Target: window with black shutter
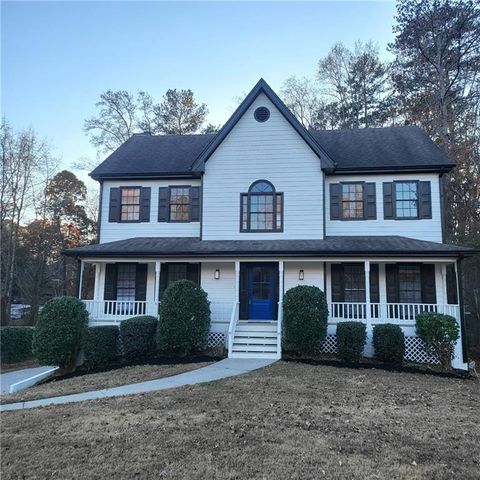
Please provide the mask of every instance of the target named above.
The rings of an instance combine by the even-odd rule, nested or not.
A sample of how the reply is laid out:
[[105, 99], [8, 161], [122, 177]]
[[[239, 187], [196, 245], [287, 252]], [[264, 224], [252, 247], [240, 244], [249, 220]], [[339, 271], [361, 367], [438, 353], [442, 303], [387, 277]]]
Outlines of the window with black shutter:
[[396, 219], [400, 220], [417, 219], [432, 219], [431, 181], [423, 181], [411, 180], [403, 181], [385, 182], [383, 186], [384, 219]]
[[189, 280], [199, 285], [200, 285], [200, 263], [163, 263], [160, 276], [160, 297], [169, 285], [175, 281], [184, 280]]
[[338, 184], [330, 184], [330, 220], [357, 220], [376, 219], [376, 186], [375, 182], [366, 183], [364, 182], [342, 182]]

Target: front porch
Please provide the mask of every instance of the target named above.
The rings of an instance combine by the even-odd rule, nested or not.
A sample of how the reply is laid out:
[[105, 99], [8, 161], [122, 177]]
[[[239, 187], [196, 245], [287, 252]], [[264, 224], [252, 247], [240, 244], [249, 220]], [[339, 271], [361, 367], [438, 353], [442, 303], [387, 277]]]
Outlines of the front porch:
[[[399, 324], [417, 353], [410, 355], [410, 359], [426, 359], [415, 335], [415, 316], [422, 312], [429, 311], [452, 315], [460, 323], [455, 260], [439, 259], [435, 261], [410, 258], [398, 261], [372, 258], [347, 260], [343, 259], [281, 259], [277, 260], [252, 258], [239, 260], [207, 259], [198, 262], [163, 259], [128, 261], [110, 259], [103, 261], [82, 261], [82, 277], [86, 263], [94, 264], [95, 278], [92, 299], [80, 294], [90, 315], [90, 324], [117, 324], [127, 318], [138, 315], [158, 316], [162, 293], [171, 281], [187, 278], [200, 284], [208, 294], [211, 304], [211, 329], [208, 346], [226, 345], [230, 357], [253, 356], [281, 358], [282, 297], [287, 290], [297, 285], [315, 285], [325, 292], [329, 310], [328, 335], [323, 347], [326, 352], [335, 352], [335, 328], [339, 322], [352, 320], [364, 322], [367, 326], [368, 340], [364, 355], [373, 355], [371, 341], [373, 326], [382, 323]], [[464, 363], [460, 340], [457, 345], [456, 366]]]

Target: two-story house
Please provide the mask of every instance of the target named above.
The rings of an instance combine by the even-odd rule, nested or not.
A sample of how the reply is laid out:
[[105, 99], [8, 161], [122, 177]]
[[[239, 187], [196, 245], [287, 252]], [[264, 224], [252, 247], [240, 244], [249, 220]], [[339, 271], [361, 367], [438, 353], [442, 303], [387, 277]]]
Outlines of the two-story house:
[[[461, 322], [457, 262], [471, 250], [442, 243], [442, 176], [455, 165], [418, 127], [405, 127], [328, 131], [307, 131], [263, 80], [259, 81], [217, 135], [133, 135], [90, 174], [101, 186], [98, 244], [71, 250], [67, 253], [95, 266], [94, 299], [85, 300], [92, 323], [118, 322], [134, 315], [158, 313], [163, 291], [171, 282], [187, 278], [201, 285], [211, 301], [212, 321], [209, 346], [225, 343], [231, 357], [280, 357], [282, 294], [295, 285], [316, 285], [326, 293], [330, 315], [324, 351], [335, 352], [336, 323], [351, 319], [366, 322], [369, 339], [365, 353], [372, 354], [371, 333], [375, 323], [399, 323], [406, 334], [407, 359], [427, 360], [415, 332], [415, 315], [426, 310], [451, 314]], [[462, 342], [458, 341], [454, 366], [464, 368]]]

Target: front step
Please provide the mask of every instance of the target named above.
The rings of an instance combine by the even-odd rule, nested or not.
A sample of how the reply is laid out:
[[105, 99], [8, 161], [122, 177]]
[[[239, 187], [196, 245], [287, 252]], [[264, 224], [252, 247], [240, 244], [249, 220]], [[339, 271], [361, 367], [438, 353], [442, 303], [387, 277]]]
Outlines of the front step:
[[260, 358], [279, 359], [282, 353], [278, 351], [278, 343], [277, 322], [267, 321], [268, 322], [258, 321], [238, 321], [233, 340], [232, 350], [228, 353], [230, 358]]

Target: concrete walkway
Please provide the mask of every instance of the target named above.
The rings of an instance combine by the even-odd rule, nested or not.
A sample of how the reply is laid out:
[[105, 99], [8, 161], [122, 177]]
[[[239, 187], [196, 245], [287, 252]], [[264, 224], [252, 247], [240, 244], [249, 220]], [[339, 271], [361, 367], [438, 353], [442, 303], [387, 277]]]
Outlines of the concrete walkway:
[[0, 375], [0, 393], [8, 393], [10, 390], [10, 386], [19, 382], [21, 382], [35, 376], [37, 376], [47, 372], [55, 367], [47, 366], [42, 366], [40, 367], [30, 368], [18, 370], [1, 374]]
[[155, 380], [121, 386], [107, 389], [37, 400], [1, 405], [0, 412], [32, 408], [55, 404], [62, 404], [82, 401], [150, 392], [191, 385], [208, 382], [239, 375], [267, 366], [275, 362], [277, 360], [263, 359], [225, 359], [208, 366], [173, 376]]

